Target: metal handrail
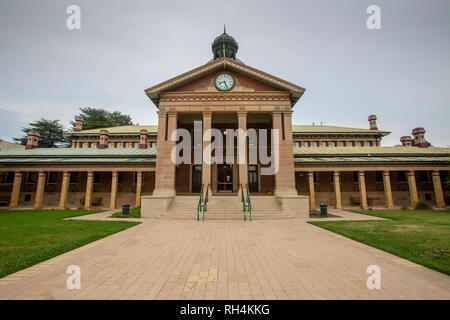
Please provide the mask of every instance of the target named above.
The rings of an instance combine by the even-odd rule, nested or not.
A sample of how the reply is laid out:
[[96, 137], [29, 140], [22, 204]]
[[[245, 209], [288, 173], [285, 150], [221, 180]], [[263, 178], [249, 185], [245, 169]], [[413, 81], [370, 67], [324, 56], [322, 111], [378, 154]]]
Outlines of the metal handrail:
[[246, 185], [247, 197], [246, 201], [247, 203], [247, 209], [249, 213], [249, 218], [251, 222], [252, 220], [252, 208], [250, 196], [249, 191], [248, 184]]
[[241, 200], [243, 208], [244, 221], [246, 221], [246, 211], [247, 205], [246, 207], [245, 199], [244, 195], [243, 188], [242, 184], [240, 184], [241, 194]]
[[207, 210], [207, 205], [209, 198], [209, 190], [210, 184], [208, 184], [206, 190], [206, 194], [204, 199], [203, 210], [203, 222], [205, 218], [205, 213]]
[[197, 208], [197, 221], [199, 221], [199, 213], [203, 206], [203, 189], [204, 185], [202, 183], [201, 190], [201, 191], [199, 200]]

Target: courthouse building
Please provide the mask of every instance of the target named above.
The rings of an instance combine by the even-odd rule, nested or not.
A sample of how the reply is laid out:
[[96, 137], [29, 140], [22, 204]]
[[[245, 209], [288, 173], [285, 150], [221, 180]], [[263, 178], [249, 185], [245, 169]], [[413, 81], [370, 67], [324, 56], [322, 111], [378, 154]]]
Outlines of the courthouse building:
[[[251, 67], [237, 58], [238, 42], [225, 32], [212, 42], [212, 59], [204, 65], [149, 88], [145, 93], [158, 110], [158, 124], [145, 126], [137, 125], [87, 130], [83, 130], [83, 118], [77, 117], [74, 131], [66, 133], [71, 136], [72, 146], [68, 148], [38, 148], [39, 132], [30, 131], [26, 148], [0, 150], [1, 181], [0, 192], [0, 205], [11, 208], [42, 207], [75, 208], [119, 208], [123, 203], [142, 208], [143, 217], [175, 217], [194, 218], [199, 210], [207, 217], [242, 217], [250, 208], [254, 217], [305, 217], [322, 202], [334, 207], [386, 207], [415, 206], [418, 201], [425, 200], [440, 208], [450, 204], [450, 189], [446, 184], [450, 168], [450, 148], [431, 147], [426, 141], [424, 128], [414, 128], [410, 136], [401, 137], [401, 146], [382, 147], [382, 139], [391, 132], [378, 129], [376, 115], [369, 115], [367, 128], [355, 128], [324, 125], [292, 125], [292, 112], [301, 112], [301, 99], [305, 88]], [[259, 157], [256, 162], [210, 163], [204, 160], [212, 155], [204, 154], [200, 162], [174, 164], [170, 155], [176, 142], [171, 140], [173, 130], [182, 128], [195, 135], [195, 122], [201, 123], [203, 132], [215, 127], [226, 135], [226, 129], [255, 129], [259, 138], [261, 129], [278, 129], [279, 169], [274, 175], [261, 174], [263, 169], [270, 166]], [[210, 143], [207, 138], [203, 141], [191, 141], [192, 159], [195, 148], [203, 148]], [[261, 145], [246, 141], [246, 154], [259, 149]], [[270, 135], [266, 152], [270, 153], [273, 142]], [[235, 160], [238, 154], [236, 146], [233, 150]]]

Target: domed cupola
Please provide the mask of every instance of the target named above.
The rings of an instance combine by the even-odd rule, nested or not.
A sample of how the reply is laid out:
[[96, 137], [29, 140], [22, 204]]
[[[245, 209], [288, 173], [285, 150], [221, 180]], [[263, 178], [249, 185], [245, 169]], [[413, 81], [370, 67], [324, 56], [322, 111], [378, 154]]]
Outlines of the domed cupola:
[[224, 32], [213, 41], [212, 46], [212, 51], [214, 56], [214, 60], [224, 57], [224, 53], [227, 58], [236, 59], [236, 54], [238, 50], [238, 44], [234, 38], [226, 33], [226, 30], [224, 25]]

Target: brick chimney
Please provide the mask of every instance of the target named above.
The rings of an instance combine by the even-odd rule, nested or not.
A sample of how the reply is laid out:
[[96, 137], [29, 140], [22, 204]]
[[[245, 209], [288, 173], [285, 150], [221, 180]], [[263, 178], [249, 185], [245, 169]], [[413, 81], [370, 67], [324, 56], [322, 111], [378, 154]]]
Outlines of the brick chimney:
[[411, 147], [412, 145], [412, 138], [409, 136], [402, 136], [400, 139], [401, 142], [403, 146], [407, 147]]
[[109, 131], [104, 129], [101, 129], [99, 133], [99, 140], [98, 147], [99, 149], [103, 149], [108, 148], [108, 142], [110, 135]]
[[82, 131], [83, 124], [84, 122], [84, 118], [80, 116], [76, 116], [75, 121], [75, 127], [74, 131]]
[[148, 131], [145, 129], [141, 129], [139, 133], [140, 134], [140, 138], [139, 149], [146, 149], [147, 147]]
[[38, 148], [38, 142], [40, 137], [40, 133], [38, 131], [34, 130], [29, 130], [27, 134], [27, 138], [26, 149], [31, 149]]
[[377, 118], [376, 115], [370, 115], [368, 118], [368, 119], [370, 126], [370, 130], [378, 130], [376, 122]]
[[412, 134], [414, 137], [414, 143], [416, 147], [423, 148], [428, 148], [428, 145], [424, 138], [425, 130], [424, 128], [419, 127], [412, 130]]

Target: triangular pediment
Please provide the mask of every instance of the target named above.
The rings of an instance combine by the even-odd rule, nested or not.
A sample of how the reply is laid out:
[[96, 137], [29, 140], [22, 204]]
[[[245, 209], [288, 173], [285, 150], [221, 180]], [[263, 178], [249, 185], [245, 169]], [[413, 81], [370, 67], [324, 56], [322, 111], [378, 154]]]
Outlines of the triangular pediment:
[[213, 83], [216, 74], [226, 71], [234, 75], [236, 81], [236, 85], [234, 91], [248, 92], [263, 91], [285, 91], [289, 92], [291, 99], [291, 105], [293, 106], [303, 93], [305, 89], [301, 87], [254, 68], [248, 66], [235, 60], [227, 58], [222, 58], [210, 62], [145, 90], [150, 99], [158, 106], [161, 93], [168, 92], [212, 92], [216, 90]]

